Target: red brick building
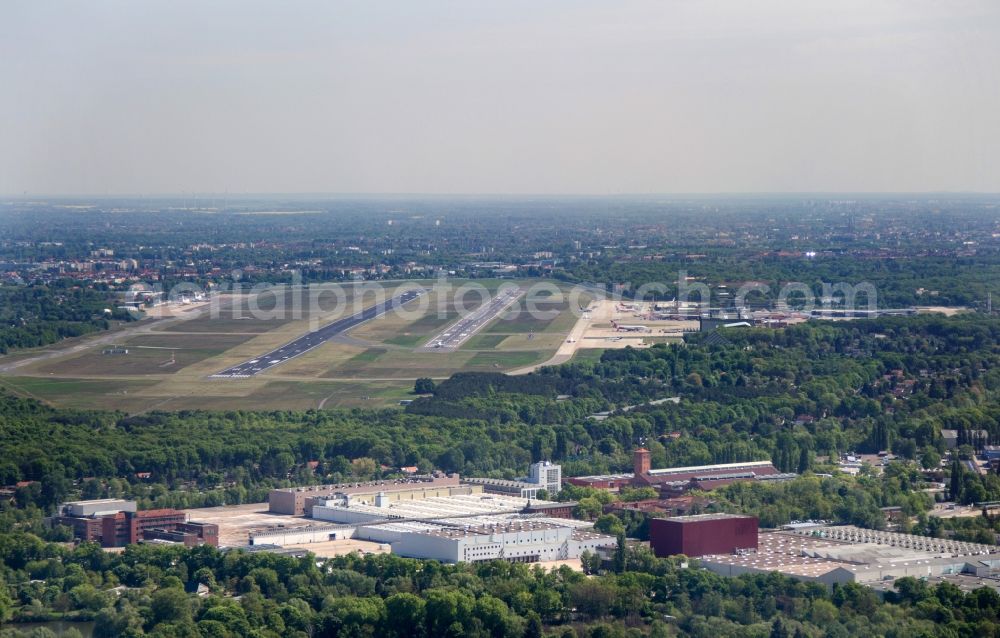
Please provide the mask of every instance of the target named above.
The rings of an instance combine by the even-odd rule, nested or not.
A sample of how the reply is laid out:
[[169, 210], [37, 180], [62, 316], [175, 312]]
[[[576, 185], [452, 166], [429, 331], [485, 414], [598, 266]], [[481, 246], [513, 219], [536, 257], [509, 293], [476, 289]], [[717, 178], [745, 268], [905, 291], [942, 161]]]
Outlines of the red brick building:
[[203, 544], [218, 546], [218, 525], [187, 520], [187, 515], [181, 511], [170, 509], [154, 509], [156, 510], [104, 512], [80, 516], [59, 516], [54, 519], [54, 523], [72, 527], [76, 538], [89, 542], [100, 542], [103, 547], [120, 547], [146, 540], [163, 540], [182, 543], [188, 546]]
[[651, 453], [644, 448], [637, 448], [633, 454], [633, 473], [627, 473], [566, 478], [567, 483], [579, 486], [607, 489], [617, 491], [624, 487], [652, 487], [660, 492], [661, 497], [666, 498], [681, 495], [693, 489], [708, 491], [736, 481], [758, 480], [769, 477], [786, 478], [768, 461], [746, 462], [658, 469], [651, 469]]
[[710, 499], [699, 496], [685, 495], [685, 496], [663, 499], [648, 499], [630, 502], [616, 501], [603, 506], [603, 513], [620, 513], [629, 511], [640, 512], [652, 515], [680, 516], [697, 513], [714, 502]]
[[175, 543], [181, 543], [188, 547], [198, 546], [204, 544], [218, 547], [218, 526], [213, 524], [194, 522], [176, 524], [172, 529], [161, 529], [157, 528], [147, 529], [142, 532], [143, 540], [147, 541], [160, 540]]
[[725, 514], [702, 514], [696, 515], [650, 520], [649, 534], [651, 546], [656, 556], [663, 557], [682, 554], [693, 557], [715, 554], [726, 554], [744, 550], [756, 550], [758, 545], [758, 519], [752, 516]]
[[100, 518], [93, 518], [71, 517], [66, 516], [62, 517], [58, 517], [53, 521], [58, 525], [64, 525], [72, 528], [74, 537], [85, 542], [100, 542], [102, 535], [102, 522]]
[[119, 547], [136, 543], [142, 539], [145, 531], [155, 529], [172, 530], [178, 525], [186, 522], [186, 515], [181, 511], [170, 509], [158, 509], [133, 512], [120, 512], [102, 517], [102, 545], [106, 547]]
[[531, 503], [523, 509], [523, 513], [528, 514], [541, 514], [547, 517], [573, 519], [573, 510], [577, 504], [576, 502], [564, 502], [540, 503], [536, 501]]

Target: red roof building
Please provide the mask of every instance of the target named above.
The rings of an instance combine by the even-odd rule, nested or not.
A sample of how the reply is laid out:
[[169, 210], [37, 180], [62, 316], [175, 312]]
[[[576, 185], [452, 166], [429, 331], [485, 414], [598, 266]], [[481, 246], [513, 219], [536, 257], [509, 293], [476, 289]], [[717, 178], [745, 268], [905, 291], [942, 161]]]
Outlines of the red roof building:
[[624, 487], [652, 487], [658, 489], [663, 497], [677, 496], [694, 489], [707, 491], [736, 481], [755, 480], [771, 477], [776, 479], [787, 477], [777, 470], [770, 461], [755, 461], [723, 464], [656, 469], [651, 469], [651, 453], [644, 448], [637, 448], [633, 454], [633, 473], [628, 473], [575, 477], [565, 479], [568, 483], [579, 486], [613, 490], [617, 491]]
[[156, 509], [140, 511], [123, 511], [85, 516], [60, 516], [55, 518], [55, 523], [72, 527], [76, 538], [86, 542], [100, 542], [103, 547], [120, 547], [146, 540], [160, 540], [183, 543], [188, 546], [203, 544], [218, 546], [218, 525], [187, 520], [187, 515], [182, 511], [170, 509]]

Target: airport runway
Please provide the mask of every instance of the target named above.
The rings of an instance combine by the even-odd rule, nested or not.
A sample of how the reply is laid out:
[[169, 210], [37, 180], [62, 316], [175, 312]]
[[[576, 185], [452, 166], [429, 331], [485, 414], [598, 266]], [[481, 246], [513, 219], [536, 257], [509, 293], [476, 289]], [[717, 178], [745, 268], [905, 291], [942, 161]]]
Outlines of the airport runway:
[[377, 304], [351, 316], [336, 321], [304, 335], [259, 357], [226, 369], [211, 376], [213, 378], [246, 378], [251, 377], [316, 348], [332, 338], [364, 322], [382, 315], [391, 310], [415, 299], [427, 291], [421, 290], [409, 290], [385, 302]]
[[497, 295], [484, 305], [454, 323], [427, 342], [425, 348], [441, 351], [451, 351], [456, 349], [463, 343], [486, 325], [495, 319], [501, 312], [512, 304], [523, 294], [523, 290], [514, 288]]

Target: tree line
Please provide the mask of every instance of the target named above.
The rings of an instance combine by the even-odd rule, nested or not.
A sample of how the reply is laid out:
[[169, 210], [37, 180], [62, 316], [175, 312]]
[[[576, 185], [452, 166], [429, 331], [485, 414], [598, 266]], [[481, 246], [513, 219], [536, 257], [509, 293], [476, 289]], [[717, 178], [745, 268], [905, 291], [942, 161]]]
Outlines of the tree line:
[[564, 566], [553, 570], [501, 562], [448, 565], [384, 555], [350, 555], [323, 560], [266, 553], [225, 552], [206, 546], [193, 548], [135, 545], [112, 555], [89, 543], [70, 549], [24, 533], [0, 535], [0, 619], [4, 638], [22, 636], [13, 620], [95, 620], [94, 638], [125, 636], [200, 637], [394, 637], [627, 638], [643, 636], [759, 637], [942, 636], [993, 636], [1000, 618], [1000, 595], [987, 587], [967, 594], [947, 582], [933, 587], [912, 578], [900, 579], [882, 601], [870, 588], [853, 584], [832, 587], [800, 582], [777, 574], [725, 578], [697, 568], [697, 561], [655, 558], [646, 548], [632, 547], [622, 552], [619, 565], [603, 565], [590, 577]]

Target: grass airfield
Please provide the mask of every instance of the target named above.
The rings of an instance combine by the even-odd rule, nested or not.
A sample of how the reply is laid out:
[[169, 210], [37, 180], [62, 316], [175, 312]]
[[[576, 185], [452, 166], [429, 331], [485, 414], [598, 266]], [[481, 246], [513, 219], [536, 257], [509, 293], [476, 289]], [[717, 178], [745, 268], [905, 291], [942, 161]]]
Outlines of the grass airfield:
[[[401, 292], [404, 286], [428, 286], [430, 293], [406, 305], [403, 310], [368, 321], [310, 351], [254, 377], [245, 379], [210, 379], [211, 374], [253, 358], [321, 326], [375, 304], [378, 299], [371, 289], [346, 284], [338, 294], [333, 287], [321, 285], [298, 290], [284, 286], [256, 295], [229, 295], [213, 313], [208, 305], [168, 319], [145, 319], [122, 333], [109, 345], [108, 338], [61, 356], [52, 356], [53, 345], [37, 360], [18, 352], [19, 367], [0, 374], [0, 388], [64, 407], [115, 409], [131, 413], [153, 410], [216, 409], [320, 409], [338, 407], [385, 407], [410, 397], [414, 379], [421, 377], [445, 378], [460, 371], [504, 372], [549, 362], [579, 320], [570, 304], [590, 302], [551, 288], [530, 299], [523, 298], [493, 320], [454, 351], [438, 351], [424, 346], [442, 329], [482, 303], [482, 294], [461, 292], [464, 282], [456, 281], [447, 289], [436, 288], [433, 281], [383, 283], [385, 297]], [[480, 280], [472, 283], [493, 292], [502, 284], [530, 287], [533, 282], [524, 280]]]

